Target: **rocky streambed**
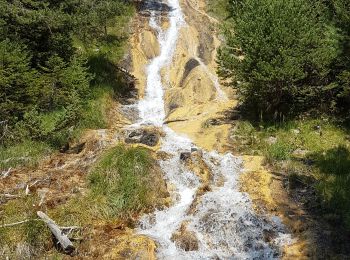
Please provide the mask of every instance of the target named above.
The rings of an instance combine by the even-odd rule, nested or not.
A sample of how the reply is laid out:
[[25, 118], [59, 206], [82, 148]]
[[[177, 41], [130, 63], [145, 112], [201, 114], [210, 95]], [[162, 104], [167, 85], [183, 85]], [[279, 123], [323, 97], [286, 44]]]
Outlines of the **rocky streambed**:
[[254, 211], [252, 202], [247, 194], [240, 191], [239, 179], [242, 168], [242, 160], [227, 152], [227, 139], [230, 122], [226, 120], [229, 112], [236, 103], [232, 91], [221, 86], [215, 72], [215, 60], [216, 50], [219, 44], [211, 18], [202, 13], [203, 1], [175, 0], [166, 1], [144, 1], [141, 7], [139, 30], [133, 37], [131, 52], [133, 73], [139, 80], [137, 87], [141, 98], [139, 102], [129, 105], [127, 110], [138, 111], [138, 115], [130, 126], [126, 127], [126, 141], [132, 143], [140, 143], [154, 147], [160, 155], [159, 160], [171, 199], [169, 206], [142, 217], [137, 232], [150, 238], [157, 244], [156, 254], [159, 259], [248, 259], [257, 258], [272, 259], [281, 257], [285, 245], [291, 242], [291, 238], [278, 217], [258, 214]]

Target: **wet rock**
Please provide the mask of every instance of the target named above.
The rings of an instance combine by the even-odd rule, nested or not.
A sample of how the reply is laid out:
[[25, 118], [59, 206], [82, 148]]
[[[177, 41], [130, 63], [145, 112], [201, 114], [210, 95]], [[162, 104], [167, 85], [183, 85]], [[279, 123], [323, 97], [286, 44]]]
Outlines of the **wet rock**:
[[156, 155], [158, 160], [162, 160], [163, 161], [168, 160], [173, 157], [172, 156], [172, 155], [167, 153], [163, 151], [157, 151]]
[[71, 147], [69, 143], [66, 143], [60, 150], [61, 153], [74, 154], [78, 154], [82, 152], [85, 147], [85, 143], [86, 145], [85, 141], [84, 143], [78, 144], [72, 147]]
[[160, 134], [158, 132], [150, 130], [151, 129], [139, 129], [135, 130], [130, 131], [132, 132], [127, 133], [127, 137], [125, 138], [125, 142], [128, 143], [140, 143], [153, 147], [157, 145], [159, 141]]
[[199, 243], [197, 238], [194, 232], [188, 231], [184, 225], [182, 225], [179, 231], [173, 234], [171, 238], [172, 241], [175, 242], [176, 246], [184, 250], [185, 251], [198, 251], [199, 247]]
[[184, 161], [188, 160], [191, 156], [191, 152], [182, 152], [180, 155], [180, 160]]
[[149, 146], [156, 146], [159, 140], [159, 136], [155, 133], [145, 133], [141, 138], [141, 143], [145, 144]]
[[66, 153], [69, 149], [69, 143], [67, 142], [66, 144], [61, 147], [59, 151], [62, 153]]
[[276, 237], [276, 233], [272, 230], [264, 229], [263, 232], [264, 241], [268, 243], [272, 242]]

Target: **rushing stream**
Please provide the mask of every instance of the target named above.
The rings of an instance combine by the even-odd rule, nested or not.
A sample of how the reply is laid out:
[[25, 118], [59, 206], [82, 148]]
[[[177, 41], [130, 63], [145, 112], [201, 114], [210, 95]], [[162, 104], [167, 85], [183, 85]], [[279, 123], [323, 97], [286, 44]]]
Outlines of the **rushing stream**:
[[[270, 218], [258, 216], [253, 212], [251, 202], [247, 194], [239, 192], [238, 181], [241, 164], [240, 159], [230, 154], [221, 155], [216, 152], [203, 152], [203, 159], [211, 171], [213, 177], [210, 183], [211, 189], [202, 195], [194, 211], [189, 212], [201, 182], [197, 176], [187, 168], [180, 158], [180, 154], [193, 148], [198, 149], [187, 137], [180, 136], [163, 124], [165, 116], [161, 70], [166, 67], [171, 65], [172, 59], [181, 27], [186, 25], [178, 0], [168, 0], [168, 4], [171, 9], [169, 13], [169, 26], [166, 30], [162, 30], [154, 10], [151, 15], [150, 26], [157, 32], [160, 46], [160, 55], [152, 60], [147, 68], [147, 83], [145, 97], [138, 104], [140, 121], [132, 126], [139, 127], [146, 125], [152, 125], [163, 129], [165, 135], [162, 139], [161, 150], [170, 155], [171, 159], [161, 160], [160, 164], [169, 187], [173, 187], [171, 194], [173, 201], [172, 206], [164, 210], [158, 211], [143, 217], [140, 222], [139, 233], [153, 238], [158, 244], [157, 252], [159, 259], [270, 259], [279, 258], [281, 246], [289, 240], [289, 235], [285, 234], [278, 218]], [[171, 239], [173, 233], [177, 231], [183, 223], [187, 223], [187, 229], [195, 235], [198, 241], [198, 251], [186, 251], [180, 248]], [[272, 241], [266, 242], [265, 235], [267, 231], [276, 233]], [[225, 96], [219, 86], [215, 86], [218, 92], [216, 103]], [[205, 69], [209, 71], [202, 62], [201, 64]], [[210, 74], [211, 79], [214, 74]]]

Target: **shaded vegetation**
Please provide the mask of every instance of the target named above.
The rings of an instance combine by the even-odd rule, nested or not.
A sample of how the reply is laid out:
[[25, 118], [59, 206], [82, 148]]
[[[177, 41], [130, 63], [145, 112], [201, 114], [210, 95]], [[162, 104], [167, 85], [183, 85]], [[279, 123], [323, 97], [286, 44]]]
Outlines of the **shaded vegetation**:
[[346, 229], [350, 230], [350, 148], [340, 145], [321, 153], [316, 153], [311, 155], [320, 172], [319, 181], [316, 185], [324, 200], [324, 204], [327, 211], [339, 216], [343, 216], [342, 222], [345, 224]]
[[[332, 215], [332, 224], [345, 226], [344, 230], [350, 230], [349, 154], [350, 146], [348, 129], [350, 102], [349, 80], [350, 62], [350, 3], [345, 0], [308, 1], [300, 0], [239, 0], [210, 2], [211, 9], [227, 18], [222, 23], [222, 31], [225, 37], [225, 41], [218, 54], [220, 76], [231, 86], [236, 89], [240, 100], [239, 110], [243, 118], [235, 127], [233, 138], [241, 152], [251, 154], [265, 156], [266, 162], [274, 171], [287, 173], [290, 183], [300, 182], [316, 191], [319, 199], [320, 214], [325, 219]], [[219, 7], [226, 6], [226, 11]]]
[[[127, 37], [127, 26], [134, 9], [132, 4], [127, 1], [118, 0], [86, 1], [65, 0], [57, 1], [9, 1], [1, 0], [0, 5], [0, 130], [1, 170], [21, 164], [22, 158], [29, 158], [28, 164], [35, 164], [27, 153], [35, 153], [35, 157], [39, 157], [39, 153], [59, 148], [79, 135], [84, 128], [105, 128], [107, 124], [105, 115], [112, 98], [125, 94], [128, 90], [126, 84], [116, 72], [115, 65], [124, 55], [124, 48]], [[13, 150], [17, 150], [17, 159], [13, 158]], [[42, 145], [49, 149], [40, 149]], [[31, 150], [28, 144], [34, 145]], [[28, 152], [23, 148], [28, 147]]]
[[349, 33], [349, 21], [348, 17], [349, 9], [349, 4], [344, 0], [314, 1], [290, 0], [286, 1], [266, 0], [244, 0], [240, 1], [229, 1], [229, 7], [230, 17], [225, 24], [224, 31], [226, 42], [219, 52], [220, 74], [223, 78], [231, 80], [231, 85], [236, 88], [249, 117], [261, 120], [283, 120], [297, 115], [313, 108], [314, 113], [327, 112], [343, 112], [348, 109], [348, 91], [349, 49], [348, 45]]

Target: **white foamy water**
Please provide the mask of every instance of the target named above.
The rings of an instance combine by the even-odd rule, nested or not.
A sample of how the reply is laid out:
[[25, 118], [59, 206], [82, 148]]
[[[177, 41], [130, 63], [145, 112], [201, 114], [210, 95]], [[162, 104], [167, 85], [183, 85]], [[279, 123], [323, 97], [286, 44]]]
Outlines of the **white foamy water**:
[[[151, 13], [150, 25], [157, 32], [161, 50], [159, 56], [151, 60], [147, 68], [147, 82], [145, 98], [138, 103], [140, 119], [133, 127], [139, 127], [143, 125], [153, 125], [162, 128], [166, 136], [162, 138], [162, 146], [160, 150], [169, 154], [170, 158], [159, 162], [168, 185], [171, 189], [171, 196], [173, 200], [173, 205], [166, 209], [144, 216], [140, 221], [138, 232], [152, 238], [158, 243], [157, 252], [159, 259], [271, 259], [278, 258], [281, 246], [289, 241], [291, 237], [283, 231], [283, 226], [277, 218], [268, 219], [254, 214], [250, 200], [247, 194], [239, 192], [238, 184], [239, 174], [241, 170], [241, 160], [230, 154], [221, 155], [216, 152], [203, 152], [203, 159], [210, 169], [212, 174], [212, 179], [210, 183], [211, 190], [202, 195], [194, 210], [190, 215], [189, 210], [194, 200], [196, 192], [200, 186], [200, 180], [194, 173], [190, 171], [180, 159], [180, 154], [191, 150], [194, 145], [189, 138], [179, 135], [163, 124], [165, 116], [161, 70], [165, 67], [171, 65], [172, 58], [175, 50], [180, 28], [184, 25], [184, 19], [178, 0], [168, 0], [168, 4], [171, 8], [169, 15], [169, 27], [164, 32], [157, 21], [156, 12]], [[177, 246], [171, 239], [173, 233], [177, 231], [184, 222], [188, 223], [187, 228], [196, 235], [198, 240], [199, 250], [187, 252]], [[216, 86], [218, 97], [224, 99], [225, 95], [220, 88], [216, 76], [208, 73]], [[275, 238], [269, 243], [265, 242], [264, 232], [272, 232], [276, 234]]]
[[152, 12], [150, 22], [150, 26], [158, 32], [158, 39], [160, 47], [160, 55], [152, 60], [147, 69], [147, 83], [145, 97], [144, 99], [140, 101], [138, 107], [142, 124], [151, 124], [157, 126], [162, 126], [165, 115], [163, 96], [163, 90], [160, 70], [170, 63], [175, 49], [180, 26], [183, 25], [184, 21], [178, 0], [169, 0], [169, 6], [173, 9], [169, 16], [169, 30], [163, 31], [156, 21], [155, 12]]

